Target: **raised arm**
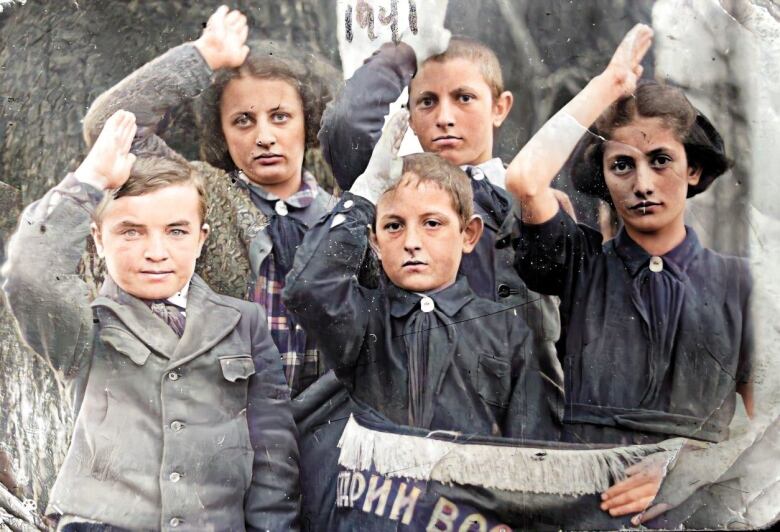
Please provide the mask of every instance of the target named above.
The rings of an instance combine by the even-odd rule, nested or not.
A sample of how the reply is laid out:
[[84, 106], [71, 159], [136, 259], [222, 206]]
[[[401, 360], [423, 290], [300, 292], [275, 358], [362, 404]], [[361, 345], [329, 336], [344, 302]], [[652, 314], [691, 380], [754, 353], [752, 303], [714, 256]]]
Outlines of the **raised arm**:
[[400, 172], [401, 166], [396, 154], [408, 125], [408, 112], [402, 111], [392, 117], [376, 148], [367, 168], [330, 214], [307, 232], [296, 256], [293, 268], [288, 276], [284, 293], [284, 304], [298, 317], [307, 333], [316, 339], [329, 365], [338, 371], [351, 369], [356, 363], [371, 317], [381, 311], [377, 291], [362, 287], [358, 281], [358, 274], [369, 250], [368, 232], [375, 219], [375, 203], [394, 176]]
[[92, 145], [109, 117], [120, 109], [132, 112], [136, 117], [138, 129], [133, 145], [133, 152], [165, 155], [171, 150], [157, 134], [158, 126], [169, 111], [184, 101], [200, 94], [211, 85], [213, 71], [220, 69], [240, 66], [248, 53], [248, 48], [245, 44], [248, 29], [244, 15], [237, 11], [230, 11], [223, 5], [210, 18], [202, 35], [197, 41], [176, 47], [140, 68], [98, 97], [91, 106], [84, 120], [84, 136], [88, 146]]
[[424, 12], [419, 14], [417, 34], [408, 30], [403, 34], [401, 44], [386, 43], [376, 52], [356, 71], [324, 113], [318, 137], [325, 159], [331, 166], [336, 179], [342, 189], [349, 190], [356, 178], [364, 172], [379, 139], [391, 104], [397, 100], [416, 72], [417, 66], [431, 56], [444, 52], [449, 44], [450, 33], [443, 25], [448, 0], [433, 0]]
[[625, 36], [604, 72], [594, 78], [565, 106], [549, 120], [542, 127], [519, 152], [507, 169], [507, 188], [522, 206], [522, 218], [525, 223], [537, 224], [550, 220], [560, 208], [550, 184], [566, 161], [587, 129], [614, 101], [634, 91], [643, 69], [640, 63], [652, 42], [653, 29], [639, 23]]
[[91, 215], [102, 197], [105, 189], [118, 187], [128, 178], [135, 157], [128, 153], [136, 129], [133, 115], [120, 111], [111, 117], [83, 163], [43, 197], [26, 208], [21, 217], [18, 229], [9, 243], [8, 260], [4, 266], [5, 290], [9, 305], [24, 339], [32, 349], [47, 359], [58, 373], [65, 378], [76, 377], [84, 364], [88, 363], [91, 349], [93, 323], [88, 288], [77, 273], [77, 267], [84, 251], [87, 236], [90, 231]]

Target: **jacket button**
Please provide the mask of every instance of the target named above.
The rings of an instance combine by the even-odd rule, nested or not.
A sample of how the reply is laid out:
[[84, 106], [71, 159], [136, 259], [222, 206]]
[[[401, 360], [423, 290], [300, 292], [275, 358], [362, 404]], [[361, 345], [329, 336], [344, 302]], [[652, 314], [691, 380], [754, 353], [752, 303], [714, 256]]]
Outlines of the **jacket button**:
[[495, 245], [496, 249], [503, 249], [509, 246], [510, 242], [510, 237], [505, 237], [501, 239], [496, 241]]
[[511, 290], [509, 286], [505, 284], [501, 284], [498, 288], [498, 296], [502, 298], [506, 298], [507, 297], [511, 294]]
[[180, 480], [181, 476], [178, 472], [172, 472], [169, 476], [169, 480], [172, 482], [177, 482]]
[[172, 371], [168, 373], [168, 379], [172, 381], [175, 381], [179, 379], [180, 377], [181, 376], [177, 373], [173, 371]]
[[178, 527], [181, 522], [182, 521], [178, 518], [174, 517], [169, 522], [170, 526], [173, 527]]
[[352, 200], [346, 200], [343, 205], [343, 206], [345, 209], [349, 209], [354, 206], [354, 201]]
[[177, 432], [182, 430], [184, 427], [184, 423], [183, 423], [179, 421], [173, 421], [170, 426], [171, 429]]

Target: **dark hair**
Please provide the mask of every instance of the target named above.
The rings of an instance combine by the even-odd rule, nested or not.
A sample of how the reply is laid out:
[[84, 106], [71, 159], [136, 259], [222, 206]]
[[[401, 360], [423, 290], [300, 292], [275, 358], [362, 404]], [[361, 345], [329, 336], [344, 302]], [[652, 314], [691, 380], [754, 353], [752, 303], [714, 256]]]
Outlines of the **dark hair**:
[[462, 169], [437, 155], [432, 153], [415, 153], [403, 157], [402, 176], [382, 194], [393, 194], [399, 187], [411, 184], [432, 183], [436, 184], [442, 191], [450, 196], [453, 208], [461, 221], [461, 228], [465, 227], [473, 215], [473, 192], [469, 178]]
[[122, 186], [113, 191], [106, 193], [96, 208], [93, 215], [94, 221], [99, 224], [106, 207], [112, 202], [123, 197], [140, 196], [170, 186], [190, 184], [196, 188], [199, 196], [199, 213], [201, 222], [205, 221], [207, 208], [207, 194], [205, 185], [198, 173], [193, 172], [188, 162], [183, 158], [174, 153], [170, 153], [165, 156], [139, 155], [133, 165], [128, 179]]
[[709, 120], [694, 107], [679, 88], [650, 81], [644, 81], [639, 84], [634, 94], [617, 100], [601, 115], [579, 142], [570, 159], [572, 183], [578, 191], [600, 198], [612, 204], [603, 173], [603, 151], [605, 142], [617, 128], [628, 125], [637, 117], [660, 118], [674, 131], [679, 141], [684, 145], [689, 166], [700, 167], [702, 171], [699, 183], [688, 187], [687, 197], [691, 197], [707, 189], [715, 179], [727, 170], [731, 163], [726, 157], [723, 139]]
[[251, 77], [286, 81], [296, 88], [303, 104], [305, 135], [305, 144], [307, 149], [318, 146], [317, 137], [322, 114], [328, 102], [333, 98], [341, 78], [337, 70], [318, 55], [294, 50], [281, 44], [271, 41], [252, 40], [248, 43], [250, 51], [244, 63], [238, 68], [219, 70], [214, 83], [204, 95], [204, 104], [201, 110], [204, 140], [202, 154], [203, 158], [210, 164], [227, 171], [235, 170], [236, 166], [229, 154], [221, 123], [219, 106], [222, 93], [226, 85], [233, 79], [241, 77]]

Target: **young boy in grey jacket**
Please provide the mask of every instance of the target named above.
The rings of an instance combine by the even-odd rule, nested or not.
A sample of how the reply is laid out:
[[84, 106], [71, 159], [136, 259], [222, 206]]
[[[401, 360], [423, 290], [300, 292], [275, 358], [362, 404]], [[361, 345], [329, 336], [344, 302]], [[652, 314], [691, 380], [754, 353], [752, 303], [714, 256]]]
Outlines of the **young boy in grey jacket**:
[[[60, 516], [59, 530], [173, 529], [286, 530], [297, 527], [298, 454], [294, 422], [288, 407], [289, 397], [278, 351], [271, 340], [261, 306], [216, 294], [193, 272], [206, 236], [204, 188], [185, 163], [170, 156], [137, 158], [129, 152], [136, 129], [134, 114], [119, 110], [111, 117], [81, 166], [25, 211], [9, 247], [4, 289], [23, 337], [73, 389], [78, 414], [69, 451], [52, 490], [47, 514]], [[75, 272], [90, 230], [108, 273], [99, 295], [90, 305], [87, 287]]]

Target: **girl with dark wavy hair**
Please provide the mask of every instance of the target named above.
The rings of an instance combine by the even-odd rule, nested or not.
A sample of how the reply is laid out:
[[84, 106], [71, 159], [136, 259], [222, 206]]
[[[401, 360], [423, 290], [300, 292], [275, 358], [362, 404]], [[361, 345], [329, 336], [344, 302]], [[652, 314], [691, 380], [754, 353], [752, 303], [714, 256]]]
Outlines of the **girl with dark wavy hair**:
[[[752, 284], [746, 259], [721, 255], [701, 245], [694, 230], [684, 224], [685, 199], [705, 191], [729, 166], [721, 136], [707, 118], [693, 107], [680, 89], [652, 82], [640, 84], [641, 60], [652, 42], [652, 30], [640, 24], [625, 37], [604, 73], [596, 77], [528, 142], [507, 169], [507, 187], [522, 205], [517, 268], [530, 289], [561, 297], [562, 351], [565, 385], [564, 437], [570, 441], [624, 445], [655, 442], [677, 436], [716, 443], [727, 438], [739, 392], [749, 416], [752, 412], [749, 301]], [[557, 204], [549, 185], [571, 155], [573, 159], [573, 181], [579, 190], [599, 197], [613, 205], [624, 224], [615, 239], [604, 243], [599, 232], [574, 222]], [[658, 490], [659, 468], [653, 474], [637, 471], [604, 493], [602, 507], [615, 516], [643, 510]]]
[[332, 96], [340, 74], [317, 56], [298, 52], [268, 41], [247, 41], [248, 28], [245, 16], [222, 5], [211, 17], [199, 40], [179, 46], [137, 70], [96, 99], [85, 117], [84, 130], [88, 145], [95, 141], [107, 118], [120, 108], [132, 112], [137, 117], [138, 131], [133, 144], [133, 153], [169, 154], [173, 151], [156, 133], [162, 120], [175, 106], [198, 96], [205, 140], [202, 155], [206, 162], [191, 162], [192, 169], [202, 174], [207, 185], [209, 200], [208, 222], [212, 230], [199, 263], [199, 274], [218, 292], [255, 301], [265, 307], [272, 336], [281, 354], [288, 382], [295, 395], [324, 372], [316, 348], [280, 301], [285, 278], [304, 232], [336, 203], [303, 166], [309, 152], [317, 146], [317, 134], [323, 109]]

